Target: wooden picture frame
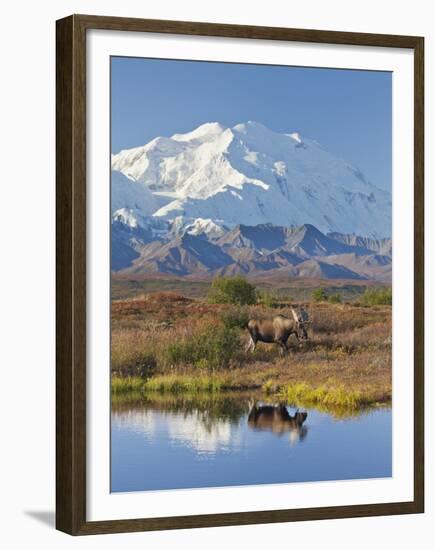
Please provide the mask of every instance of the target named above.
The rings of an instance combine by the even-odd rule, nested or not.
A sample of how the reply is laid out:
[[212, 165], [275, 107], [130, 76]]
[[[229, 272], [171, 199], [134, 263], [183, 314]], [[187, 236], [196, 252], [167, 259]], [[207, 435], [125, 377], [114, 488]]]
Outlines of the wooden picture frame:
[[[56, 107], [57, 127], [56, 150], [57, 208], [57, 285], [56, 456], [56, 529], [74, 535], [253, 524], [383, 515], [420, 513], [424, 511], [424, 240], [423, 180], [424, 162], [424, 41], [421, 37], [250, 26], [76, 15], [56, 21], [57, 78], [56, 83], [57, 103]], [[415, 317], [414, 339], [414, 499], [408, 502], [277, 510], [121, 520], [87, 521], [86, 514], [86, 224], [86, 33], [91, 29], [144, 32], [266, 40], [294, 41], [312, 43], [370, 46], [409, 49], [413, 51], [414, 63], [414, 192], [415, 199], [414, 244]]]

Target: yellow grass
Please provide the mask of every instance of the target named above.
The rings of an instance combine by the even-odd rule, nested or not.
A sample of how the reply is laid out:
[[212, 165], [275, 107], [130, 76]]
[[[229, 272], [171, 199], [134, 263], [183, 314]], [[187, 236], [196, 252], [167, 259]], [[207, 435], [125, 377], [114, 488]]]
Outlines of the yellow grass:
[[277, 346], [259, 343], [255, 354], [246, 354], [244, 349], [248, 340], [248, 332], [242, 327], [245, 318], [263, 318], [279, 313], [290, 316], [290, 303], [278, 309], [263, 305], [249, 306], [242, 312], [229, 305], [210, 304], [200, 299], [188, 299], [173, 293], [160, 293], [133, 300], [115, 301], [112, 306], [112, 372], [114, 392], [141, 391], [177, 392], [204, 391], [216, 392], [231, 389], [259, 388], [300, 404], [316, 404], [320, 406], [341, 405], [354, 408], [377, 402], [388, 403], [391, 399], [391, 306], [358, 307], [350, 304], [311, 303], [306, 306], [313, 320], [309, 342], [298, 344], [292, 335], [289, 341], [290, 353], [285, 357], [281, 357]]

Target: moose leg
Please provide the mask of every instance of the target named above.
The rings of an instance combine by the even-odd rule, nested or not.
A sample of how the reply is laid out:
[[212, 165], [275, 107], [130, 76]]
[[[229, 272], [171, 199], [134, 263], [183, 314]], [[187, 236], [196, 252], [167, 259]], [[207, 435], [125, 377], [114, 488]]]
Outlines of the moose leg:
[[246, 354], [248, 352], [249, 352], [250, 349], [253, 343], [252, 338], [250, 335], [246, 348], [245, 349]]
[[245, 350], [246, 354], [250, 349], [253, 353], [255, 351], [256, 343], [256, 339], [255, 341], [251, 334], [247, 346]]
[[248, 421], [251, 420], [256, 420], [256, 419], [258, 415], [258, 411], [256, 403], [253, 399], [251, 402], [250, 400], [249, 407], [250, 409], [248, 415]]
[[283, 356], [287, 354], [288, 353], [288, 349], [287, 345], [285, 341], [279, 340], [278, 343], [280, 345], [281, 349], [281, 355]]

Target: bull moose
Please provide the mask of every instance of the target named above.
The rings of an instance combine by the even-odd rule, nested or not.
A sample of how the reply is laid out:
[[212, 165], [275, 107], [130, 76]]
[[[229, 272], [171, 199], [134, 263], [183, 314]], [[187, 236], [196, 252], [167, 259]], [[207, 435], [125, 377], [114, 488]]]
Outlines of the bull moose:
[[302, 306], [297, 310], [292, 307], [291, 309], [293, 318], [297, 324], [299, 331], [298, 338], [306, 340], [308, 339], [308, 334], [307, 330], [309, 325], [310, 325], [311, 321], [308, 314], [306, 310]]
[[276, 405], [258, 405], [254, 403], [251, 407], [248, 417], [248, 425], [252, 428], [258, 430], [269, 430], [277, 434], [282, 434], [286, 432], [290, 432], [290, 437], [292, 441], [303, 440], [307, 433], [307, 428], [303, 425], [307, 417], [307, 412], [300, 412], [298, 409], [294, 415], [289, 414], [286, 406], [282, 404]]
[[266, 343], [275, 343], [279, 345], [283, 354], [288, 353], [288, 348], [287, 341], [291, 334], [294, 334], [298, 340], [303, 339], [308, 339], [307, 327], [310, 321], [305, 310], [301, 309], [297, 311], [292, 307], [292, 314], [293, 318], [288, 318], [280, 314], [275, 316], [271, 319], [258, 320], [252, 319], [248, 322], [247, 328], [250, 335], [250, 339], [246, 351], [250, 350], [254, 352], [258, 341]]

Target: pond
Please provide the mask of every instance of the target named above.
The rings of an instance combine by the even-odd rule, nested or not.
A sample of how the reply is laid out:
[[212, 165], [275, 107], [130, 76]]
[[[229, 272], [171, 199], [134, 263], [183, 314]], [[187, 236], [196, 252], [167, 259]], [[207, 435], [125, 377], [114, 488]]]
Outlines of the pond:
[[314, 409], [304, 409], [305, 415], [290, 403], [278, 403], [261, 396], [233, 392], [229, 394], [182, 396], [155, 395], [112, 401], [111, 446], [111, 491], [118, 492], [245, 485], [392, 477], [392, 462], [391, 409], [378, 408], [349, 413], [345, 411], [321, 411]]

